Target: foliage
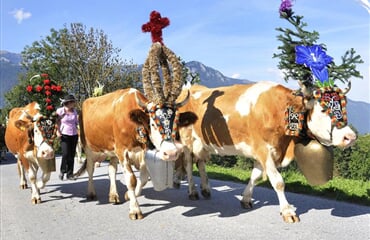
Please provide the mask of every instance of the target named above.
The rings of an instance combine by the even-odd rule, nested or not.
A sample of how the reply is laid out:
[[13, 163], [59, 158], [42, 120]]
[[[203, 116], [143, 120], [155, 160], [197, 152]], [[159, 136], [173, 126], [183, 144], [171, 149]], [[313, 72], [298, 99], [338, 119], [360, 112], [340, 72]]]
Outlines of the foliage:
[[22, 64], [26, 69], [28, 73], [44, 72], [60, 83], [65, 88], [67, 92], [75, 95], [80, 102], [93, 95], [94, 88], [98, 81], [105, 86], [105, 91], [112, 91], [123, 87], [136, 86], [140, 79], [140, 74], [137, 69], [136, 65], [121, 61], [119, 57], [120, 50], [113, 47], [104, 32], [92, 28], [88, 29], [83, 25], [79, 23], [72, 23], [69, 28], [65, 27], [59, 30], [51, 29], [50, 35], [39, 41], [35, 41], [31, 46], [26, 46], [22, 53]]
[[179, 57], [178, 58], [181, 63], [183, 67], [182, 71], [183, 81], [184, 84], [189, 83], [192, 85], [195, 84], [199, 84], [201, 80], [200, 79], [199, 73], [197, 73], [191, 72], [189, 68], [187, 67], [186, 66], [186, 62]]
[[[295, 48], [300, 45], [307, 46], [317, 45], [325, 51], [327, 50], [326, 45], [324, 44], [316, 44], [319, 38], [319, 34], [316, 30], [311, 32], [304, 29], [306, 28], [308, 23], [303, 22], [303, 16], [295, 15], [291, 8], [292, 5], [289, 0], [284, 0], [280, 9], [280, 17], [288, 22], [294, 29], [278, 27], [276, 30], [281, 33], [276, 38], [283, 44], [278, 47], [279, 53], [273, 55], [274, 58], [279, 58], [278, 68], [284, 72], [284, 80], [287, 81], [290, 79], [303, 81], [307, 85], [309, 86], [313, 84], [313, 78], [310, 69], [304, 65], [296, 64], [295, 59], [296, 53]], [[337, 66], [333, 60], [328, 66], [329, 74], [332, 81], [338, 80], [344, 83], [349, 81], [351, 77], [363, 78], [356, 68], [357, 64], [364, 63], [360, 56], [356, 54], [355, 50], [352, 48], [342, 56], [342, 63]]]
[[342, 177], [350, 179], [354, 179], [366, 181], [370, 180], [370, 133], [359, 137], [354, 146], [344, 150], [338, 148], [334, 149], [335, 160], [335, 166], [336, 174]]

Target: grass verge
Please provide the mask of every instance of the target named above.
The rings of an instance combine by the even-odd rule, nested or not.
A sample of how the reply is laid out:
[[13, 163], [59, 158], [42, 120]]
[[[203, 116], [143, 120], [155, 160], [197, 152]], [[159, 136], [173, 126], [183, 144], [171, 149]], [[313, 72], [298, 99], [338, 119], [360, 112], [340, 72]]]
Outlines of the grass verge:
[[[282, 170], [281, 173], [286, 184], [285, 189], [289, 192], [300, 193], [310, 195], [318, 196], [329, 199], [348, 202], [368, 206], [370, 206], [370, 181], [364, 182], [365, 181], [347, 179], [336, 177], [329, 181], [325, 184], [320, 186], [313, 186], [309, 185], [303, 175], [296, 171], [290, 170], [286, 171]], [[247, 184], [250, 178], [251, 171], [237, 168], [225, 168], [215, 165], [207, 165], [207, 173], [209, 178], [221, 180], [238, 182]], [[258, 184], [258, 186], [272, 188], [268, 180], [266, 181], [261, 180]], [[194, 166], [194, 175], [199, 176], [199, 170]]]

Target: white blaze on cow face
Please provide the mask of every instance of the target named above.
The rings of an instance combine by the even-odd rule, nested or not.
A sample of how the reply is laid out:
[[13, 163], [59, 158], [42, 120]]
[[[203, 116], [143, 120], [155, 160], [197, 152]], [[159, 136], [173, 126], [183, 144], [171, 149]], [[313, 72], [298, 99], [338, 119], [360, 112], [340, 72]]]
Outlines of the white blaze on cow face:
[[[149, 125], [150, 123], [150, 138], [153, 144], [158, 151], [158, 156], [162, 159], [168, 161], [173, 161], [178, 158], [179, 154], [182, 150], [182, 144], [175, 142], [172, 136], [173, 129], [175, 118], [176, 110], [172, 109], [164, 108], [157, 108], [153, 116], [149, 118], [150, 120]], [[152, 109], [152, 103], [148, 104], [148, 109]]]
[[[50, 144], [47, 138], [43, 132], [42, 127], [38, 124], [38, 120], [33, 123], [34, 125], [33, 134], [34, 134], [33, 138], [34, 142], [34, 146], [36, 149], [36, 156], [37, 158], [46, 159], [53, 159], [55, 153], [52, 144]], [[54, 123], [48, 122], [49, 125], [54, 125], [51, 127], [55, 127]], [[45, 121], [49, 121], [51, 120], [47, 120]]]
[[336, 146], [344, 148], [349, 147], [354, 144], [357, 137], [354, 131], [348, 126], [339, 129], [335, 126], [332, 126], [332, 122], [330, 117], [326, 111], [324, 111], [319, 102], [315, 101], [311, 116], [311, 118], [307, 121], [307, 125], [310, 130], [320, 143], [327, 146]]

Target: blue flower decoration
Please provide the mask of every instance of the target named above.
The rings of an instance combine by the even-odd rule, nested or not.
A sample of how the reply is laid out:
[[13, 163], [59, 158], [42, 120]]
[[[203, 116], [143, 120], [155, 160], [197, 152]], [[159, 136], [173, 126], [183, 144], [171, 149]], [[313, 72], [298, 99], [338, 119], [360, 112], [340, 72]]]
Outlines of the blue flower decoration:
[[322, 83], [323, 83], [329, 79], [328, 68], [327, 70], [327, 65], [332, 62], [333, 58], [327, 55], [326, 54], [319, 45], [305, 46], [298, 45], [295, 47], [296, 53], [296, 63], [299, 64], [303, 64], [308, 67], [309, 67], [311, 71], [315, 77], [317, 79]]

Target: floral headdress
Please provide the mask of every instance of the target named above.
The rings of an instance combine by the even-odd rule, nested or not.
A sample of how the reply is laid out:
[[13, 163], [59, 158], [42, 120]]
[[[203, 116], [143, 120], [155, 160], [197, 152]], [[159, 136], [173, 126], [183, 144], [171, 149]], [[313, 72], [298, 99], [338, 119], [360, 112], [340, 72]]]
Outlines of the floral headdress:
[[[303, 17], [294, 14], [291, 0], [282, 0], [279, 10], [281, 18], [287, 20], [294, 28], [293, 30], [288, 28], [277, 28], [276, 30], [283, 33], [277, 36], [278, 40], [282, 42], [282, 46], [277, 47], [282, 53], [272, 55], [281, 59], [277, 67], [283, 71], [285, 81], [292, 79], [298, 80], [302, 88], [305, 87], [309, 97], [310, 95], [319, 102], [323, 109], [331, 117], [332, 125], [340, 128], [347, 125], [347, 115], [345, 94], [350, 89], [350, 77], [354, 77], [363, 78], [357, 69], [355, 64], [364, 63], [359, 55], [355, 55], [355, 50], [352, 48], [348, 50], [342, 58], [342, 64], [336, 65], [331, 57], [326, 54], [326, 45], [316, 43], [319, 37], [319, 33], [315, 31], [310, 32], [303, 29], [308, 25], [302, 21]], [[287, 131], [287, 135], [297, 135], [301, 133], [297, 131], [302, 125], [299, 119], [305, 119], [299, 116], [303, 116], [305, 112], [296, 112], [290, 105], [286, 111]], [[335, 79], [348, 84], [349, 88], [344, 92], [335, 85]], [[303, 94], [301, 89], [294, 94]]]
[[276, 37], [284, 44], [278, 47], [281, 53], [272, 55], [281, 59], [278, 65], [279, 69], [283, 70], [285, 82], [291, 79], [299, 80], [309, 87], [334, 87], [336, 80], [349, 84], [350, 77], [354, 77], [363, 78], [356, 68], [356, 64], [363, 63], [363, 61], [359, 55], [355, 55], [356, 51], [352, 48], [346, 52], [342, 59], [342, 64], [338, 65], [335, 64], [332, 57], [326, 55], [326, 45], [316, 43], [319, 37], [319, 33], [315, 31], [310, 32], [303, 29], [308, 25], [302, 21], [303, 16], [295, 15], [292, 9], [293, 3], [289, 0], [282, 0], [279, 10], [280, 17], [288, 21], [294, 28], [293, 30], [288, 28], [277, 28], [276, 30], [282, 33]]
[[31, 100], [37, 102], [40, 107], [40, 114], [46, 117], [51, 117], [55, 116], [56, 105], [59, 103], [59, 99], [63, 96], [62, 86], [57, 84], [50, 79], [48, 74], [44, 73], [32, 76], [30, 80], [30, 84], [26, 88], [27, 92]]

